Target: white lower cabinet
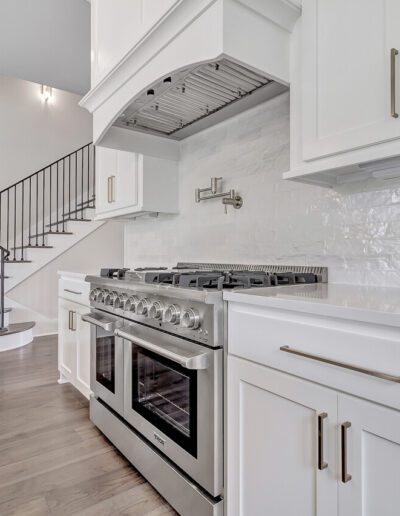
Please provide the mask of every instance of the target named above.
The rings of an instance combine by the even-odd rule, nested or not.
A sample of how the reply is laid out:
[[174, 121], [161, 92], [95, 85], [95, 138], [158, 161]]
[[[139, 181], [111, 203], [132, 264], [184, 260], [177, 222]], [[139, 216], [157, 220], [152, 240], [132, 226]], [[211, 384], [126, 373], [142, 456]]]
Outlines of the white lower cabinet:
[[[339, 394], [338, 399], [338, 445], [341, 453], [348, 452], [342, 457], [346, 460], [341, 462], [341, 470], [339, 474], [339, 516], [398, 516], [400, 512], [400, 412], [352, 397]], [[347, 438], [347, 449], [343, 450], [342, 438]], [[341, 471], [344, 463], [347, 471]], [[351, 476], [346, 483], [346, 474]], [[347, 422], [351, 425], [342, 429]], [[342, 436], [343, 431], [347, 434]]]
[[371, 403], [237, 357], [228, 356], [227, 457], [227, 503], [229, 516], [337, 516], [398, 516], [400, 505], [400, 412]]
[[[69, 382], [81, 392], [85, 397], [89, 398], [90, 392], [90, 326], [81, 319], [82, 315], [90, 311], [89, 305], [80, 304], [87, 300], [87, 283], [74, 281], [71, 288], [64, 288], [65, 284], [65, 279], [61, 279], [59, 291], [60, 295], [58, 303], [58, 318], [59, 322], [58, 331], [58, 367], [60, 375], [59, 383]], [[66, 287], [71, 287], [70, 283]]]
[[[309, 516], [316, 515], [337, 516], [336, 453], [335, 426], [337, 419], [337, 396], [335, 392], [312, 383], [255, 364], [245, 360], [229, 356], [228, 361], [228, 422], [227, 449], [228, 459], [227, 482], [227, 515], [232, 516]], [[323, 424], [323, 432], [319, 436], [318, 421]]]

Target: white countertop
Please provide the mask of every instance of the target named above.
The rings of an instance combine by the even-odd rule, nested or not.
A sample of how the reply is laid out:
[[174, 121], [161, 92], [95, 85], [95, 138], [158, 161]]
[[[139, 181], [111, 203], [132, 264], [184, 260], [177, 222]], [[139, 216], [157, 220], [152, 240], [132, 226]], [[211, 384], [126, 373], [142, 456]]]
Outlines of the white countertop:
[[90, 272], [92, 271], [83, 272], [63, 271], [57, 271], [57, 274], [61, 277], [71, 278], [74, 279], [84, 281], [86, 276], [92, 274], [98, 274], [98, 270], [96, 273]]
[[395, 288], [333, 284], [310, 284], [304, 285], [258, 288], [244, 290], [224, 291], [224, 300], [248, 304], [301, 312], [366, 322], [400, 327], [400, 288]]

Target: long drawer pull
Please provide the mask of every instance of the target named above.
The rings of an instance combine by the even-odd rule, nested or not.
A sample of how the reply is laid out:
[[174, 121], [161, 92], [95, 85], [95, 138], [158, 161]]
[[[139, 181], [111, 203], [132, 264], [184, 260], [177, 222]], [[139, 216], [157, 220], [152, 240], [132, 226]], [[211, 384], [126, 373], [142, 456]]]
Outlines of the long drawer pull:
[[82, 292], [76, 291], [70, 289], [64, 288], [64, 291], [70, 293], [80, 295], [82, 294]]
[[325, 363], [354, 371], [375, 377], [390, 381], [397, 383], [400, 383], [400, 376], [397, 376], [386, 373], [381, 372], [374, 370], [364, 368], [351, 364], [327, 358], [317, 355], [305, 352], [292, 348], [288, 346], [281, 346], [280, 349], [281, 351]]
[[348, 472], [348, 465], [347, 461], [348, 457], [348, 449], [347, 434], [347, 430], [351, 427], [351, 423], [347, 421], [341, 425], [341, 479], [344, 484], [348, 482], [353, 478]]
[[323, 470], [328, 467], [328, 463], [324, 461], [324, 421], [329, 415], [325, 412], [318, 415], [318, 469]]

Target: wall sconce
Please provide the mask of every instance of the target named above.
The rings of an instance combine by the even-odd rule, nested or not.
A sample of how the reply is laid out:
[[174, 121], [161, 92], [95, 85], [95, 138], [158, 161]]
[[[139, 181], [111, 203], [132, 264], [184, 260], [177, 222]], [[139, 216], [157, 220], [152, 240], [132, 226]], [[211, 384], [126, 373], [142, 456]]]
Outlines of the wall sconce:
[[41, 85], [41, 97], [43, 102], [51, 102], [52, 98], [52, 87], [44, 85]]

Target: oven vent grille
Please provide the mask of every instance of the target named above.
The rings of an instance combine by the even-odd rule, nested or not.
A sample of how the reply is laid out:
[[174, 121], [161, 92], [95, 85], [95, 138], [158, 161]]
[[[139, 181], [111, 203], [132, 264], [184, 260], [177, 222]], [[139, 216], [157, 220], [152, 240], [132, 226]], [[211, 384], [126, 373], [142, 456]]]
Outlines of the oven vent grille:
[[[178, 133], [188, 126], [205, 118], [235, 102], [244, 98], [263, 87], [274, 82], [242, 65], [225, 58], [182, 70], [160, 80], [148, 88], [136, 97], [117, 120], [115, 125], [122, 127], [180, 139]], [[267, 98], [278, 93], [273, 88]]]

